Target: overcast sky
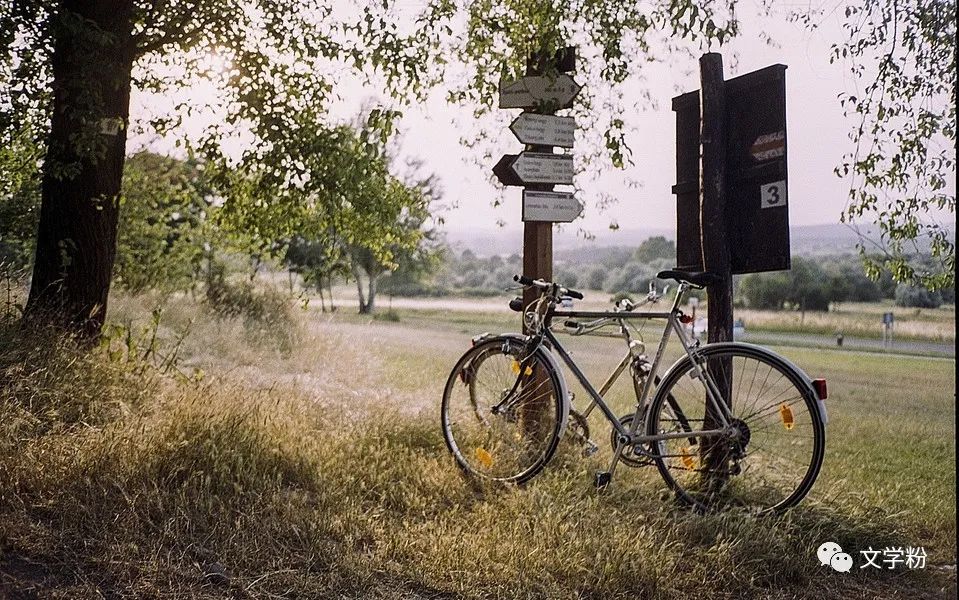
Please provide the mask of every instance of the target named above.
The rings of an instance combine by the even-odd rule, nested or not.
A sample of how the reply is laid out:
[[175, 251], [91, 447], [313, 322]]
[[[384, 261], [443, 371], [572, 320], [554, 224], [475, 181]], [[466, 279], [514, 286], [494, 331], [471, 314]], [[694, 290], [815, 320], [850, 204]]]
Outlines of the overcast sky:
[[[835, 177], [833, 170], [852, 146], [847, 136], [853, 122], [844, 116], [837, 97], [842, 91], [855, 92], [855, 82], [848, 73], [848, 65], [830, 64], [830, 44], [841, 39], [840, 14], [826, 17], [815, 32], [781, 17], [759, 18], [754, 10], [758, 2], [741, 4], [742, 35], [718, 51], [723, 54], [727, 79], [776, 63], [786, 64], [788, 160], [790, 224], [795, 225], [836, 224], [846, 204], [850, 182]], [[645, 82], [627, 81], [622, 90], [626, 98], [640, 99], [647, 88], [659, 106], [648, 107], [627, 113], [627, 144], [632, 148], [634, 165], [624, 170], [607, 169], [600, 177], [579, 179], [587, 207], [583, 218], [566, 231], [583, 229], [596, 235], [615, 236], [608, 226], [613, 222], [626, 229], [675, 229], [675, 200], [669, 188], [675, 183], [675, 119], [670, 100], [679, 93], [698, 89], [698, 65], [695, 58], [682, 57], [644, 70]], [[424, 168], [437, 174], [442, 181], [445, 203], [456, 207], [445, 212], [446, 229], [455, 232], [521, 228], [520, 187], [500, 192], [491, 180], [490, 171], [500, 154], [521, 152], [522, 146], [505, 127], [520, 110], [501, 110], [482, 126], [498, 136], [490, 148], [493, 158], [483, 160], [478, 150], [470, 150], [460, 144], [460, 138], [476, 127], [471, 107], [453, 107], [444, 101], [445, 90], [437, 89], [425, 104], [405, 108], [401, 125], [403, 153], [424, 160]], [[331, 109], [335, 117], [351, 121], [359, 105], [368, 97], [377, 95], [377, 90], [339, 79], [336, 87], [345, 98]], [[602, 211], [594, 203], [603, 194], [617, 200]], [[582, 81], [589, 75], [581, 71], [589, 67], [581, 60], [576, 78]], [[773, 46], [759, 38], [762, 31], [774, 42]], [[580, 138], [601, 132], [576, 132]], [[496, 198], [504, 200], [499, 207], [492, 206]]]
[[[788, 65], [786, 76], [790, 221], [795, 225], [838, 223], [847, 198], [848, 184], [836, 177], [832, 171], [850, 145], [847, 135], [851, 122], [844, 117], [836, 95], [854, 86], [842, 66], [829, 64], [829, 43], [840, 38], [839, 22], [829, 18], [816, 33], [782, 19], [758, 21], [743, 14], [743, 36], [722, 50], [728, 78], [776, 63]], [[684, 57], [679, 65], [652, 65], [646, 82], [628, 82], [624, 90], [626, 97], [641, 97], [641, 87], [648, 86], [659, 107], [627, 115], [627, 125], [633, 130], [626, 139], [633, 152], [634, 165], [623, 171], [612, 169], [596, 181], [580, 183], [594, 196], [605, 192], [619, 201], [602, 212], [590, 204], [579, 226], [605, 237], [612, 220], [624, 228], [675, 228], [675, 201], [669, 187], [675, 183], [675, 119], [670, 100], [678, 92], [698, 89], [698, 64]], [[469, 159], [476, 157], [459, 144], [460, 132], [470, 124], [471, 110], [447, 106], [440, 90], [425, 106], [406, 109], [402, 127], [405, 152], [425, 158], [427, 167], [437, 173], [443, 181], [447, 200], [458, 206], [446, 214], [447, 227], [452, 230], [495, 228], [500, 220], [508, 227], [520, 227], [520, 187], [507, 190], [504, 203], [495, 209], [490, 202], [498, 195], [487, 171]], [[505, 127], [500, 138], [501, 153], [516, 153], [523, 147]], [[774, 47], [759, 39], [760, 26], [779, 46]], [[626, 183], [636, 179], [643, 187], [631, 190]], [[500, 111], [514, 117], [519, 110]]]

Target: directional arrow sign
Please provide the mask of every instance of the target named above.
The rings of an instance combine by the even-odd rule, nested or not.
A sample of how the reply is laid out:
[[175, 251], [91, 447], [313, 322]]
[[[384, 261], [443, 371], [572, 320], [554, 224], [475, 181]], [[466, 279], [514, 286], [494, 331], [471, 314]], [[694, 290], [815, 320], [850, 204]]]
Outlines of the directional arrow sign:
[[511, 165], [512, 169], [524, 184], [532, 183], [555, 184], [572, 184], [574, 171], [573, 157], [569, 155], [546, 153], [522, 152]]
[[523, 184], [522, 180], [515, 173], [512, 168], [512, 164], [519, 156], [515, 154], [505, 154], [492, 169], [494, 174], [503, 185], [508, 186], [518, 186]]
[[580, 215], [583, 209], [582, 204], [574, 197], [573, 193], [544, 191], [523, 190], [522, 218], [523, 222], [560, 222], [567, 223], [572, 221]]
[[574, 169], [572, 155], [566, 155], [546, 153], [524, 152], [518, 155], [504, 155], [493, 169], [494, 173], [503, 185], [519, 185], [539, 183], [544, 184], [572, 184]]
[[556, 103], [558, 109], [571, 108], [573, 100], [582, 87], [566, 74], [561, 74], [555, 78], [543, 76], [528, 76], [512, 82], [500, 81], [500, 108], [534, 108], [541, 102]]
[[560, 117], [549, 115], [542, 115], [524, 112], [513, 121], [510, 128], [519, 141], [525, 144], [559, 146], [565, 148], [572, 148], [574, 144], [575, 121], [573, 117]]

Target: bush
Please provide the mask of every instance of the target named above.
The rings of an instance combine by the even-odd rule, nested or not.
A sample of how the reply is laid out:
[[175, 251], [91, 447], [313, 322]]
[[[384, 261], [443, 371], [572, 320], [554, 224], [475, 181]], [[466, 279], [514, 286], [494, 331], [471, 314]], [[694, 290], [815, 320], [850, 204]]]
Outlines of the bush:
[[272, 346], [283, 352], [290, 352], [298, 335], [298, 327], [290, 300], [286, 295], [270, 288], [259, 290], [250, 282], [231, 283], [220, 273], [211, 277], [207, 284], [206, 297], [206, 304], [217, 317], [224, 319], [241, 318], [245, 328], [252, 341]]
[[608, 269], [598, 266], [591, 269], [588, 274], [585, 281], [587, 289], [604, 289], [604, 283], [608, 273]]
[[895, 293], [895, 302], [897, 306], [905, 307], [926, 308], [937, 308], [943, 304], [942, 297], [939, 291], [931, 292], [925, 288], [908, 286], [909, 285], [901, 284], [897, 286]]

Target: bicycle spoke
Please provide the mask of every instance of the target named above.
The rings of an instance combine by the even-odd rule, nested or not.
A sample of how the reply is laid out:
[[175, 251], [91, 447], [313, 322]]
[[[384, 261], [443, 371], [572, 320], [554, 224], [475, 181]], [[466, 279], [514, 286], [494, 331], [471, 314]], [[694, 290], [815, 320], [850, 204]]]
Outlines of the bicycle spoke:
[[655, 443], [653, 457], [666, 481], [688, 501], [702, 506], [716, 503], [749, 506], [761, 510], [776, 510], [794, 503], [807, 492], [822, 460], [822, 428], [799, 376], [790, 376], [786, 364], [767, 359], [764, 351], [733, 347], [711, 349], [700, 349], [699, 359], [718, 386], [727, 383], [730, 396], [724, 400], [731, 416], [730, 426], [736, 435], [728, 437], [696, 438], [695, 433], [707, 424], [705, 387], [697, 380], [688, 376], [694, 368], [689, 363], [685, 371], [671, 375], [657, 394], [650, 434], [680, 432], [680, 426], [665, 402], [667, 394], [676, 403], [693, 429], [691, 438], [671, 438]]

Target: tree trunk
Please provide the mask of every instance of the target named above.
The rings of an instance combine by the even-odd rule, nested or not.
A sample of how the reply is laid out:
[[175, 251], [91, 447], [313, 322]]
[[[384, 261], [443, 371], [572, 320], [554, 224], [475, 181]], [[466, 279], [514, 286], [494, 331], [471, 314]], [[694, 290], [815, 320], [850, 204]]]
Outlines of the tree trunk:
[[133, 1], [64, 0], [58, 19], [52, 64], [53, 86], [53, 109], [42, 183], [42, 199], [31, 288], [25, 312], [25, 321], [51, 324], [68, 329], [89, 342], [98, 337], [104, 321], [116, 248], [119, 202], [126, 141], [134, 47], [132, 35]]
[[359, 302], [359, 314], [368, 314], [369, 312], [368, 306], [364, 297], [362, 282], [359, 269], [354, 266], [351, 269], [354, 278], [356, 282]]
[[316, 288], [319, 294], [321, 302], [321, 313], [327, 313], [326, 306], [324, 290], [324, 278], [321, 274], [317, 278], [317, 283]]
[[378, 276], [369, 275], [368, 282], [367, 307], [367, 312], [372, 314], [375, 309], [375, 303], [376, 285]]

